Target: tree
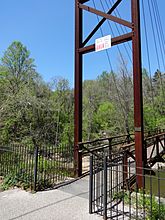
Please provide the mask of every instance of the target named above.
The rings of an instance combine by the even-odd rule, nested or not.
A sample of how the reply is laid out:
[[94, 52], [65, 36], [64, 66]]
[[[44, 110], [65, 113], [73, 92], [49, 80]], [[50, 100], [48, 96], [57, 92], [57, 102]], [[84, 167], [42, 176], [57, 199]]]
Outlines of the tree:
[[[63, 78], [56, 78], [49, 84], [44, 82], [41, 77], [37, 72], [35, 67], [34, 60], [30, 57], [30, 53], [24, 45], [20, 42], [13, 42], [6, 50], [1, 60], [0, 69], [0, 143], [18, 142], [22, 142], [34, 145], [34, 142], [40, 146], [45, 144], [50, 145], [57, 145], [61, 143], [69, 145], [73, 144], [73, 130], [74, 113], [73, 106], [74, 102], [73, 91], [69, 86], [69, 82]], [[128, 70], [127, 63], [122, 59], [119, 66], [118, 72], [109, 72], [104, 71], [96, 80], [87, 80], [83, 82], [83, 140], [88, 140], [99, 137], [102, 131], [112, 135], [121, 134], [133, 131], [133, 86], [131, 72]], [[151, 82], [147, 70], [143, 69], [143, 84], [144, 106], [144, 124], [146, 129], [152, 129], [156, 126], [163, 125], [165, 121], [165, 98], [164, 94], [165, 80], [165, 75], [157, 70]], [[152, 102], [154, 98], [154, 109]]]
[[97, 125], [95, 122], [94, 118], [98, 108], [100, 100], [99, 97], [100, 93], [99, 92], [98, 82], [95, 80], [85, 80], [83, 84], [83, 137], [88, 140], [89, 140], [96, 137], [98, 134]]
[[107, 133], [108, 131], [108, 135], [112, 135], [116, 134], [119, 130], [118, 118], [116, 113], [116, 109], [115, 108], [111, 102], [105, 101], [107, 102], [102, 102], [99, 106], [99, 107], [95, 116], [95, 120], [98, 128], [98, 131], [100, 131], [100, 133]]
[[74, 110], [73, 105], [74, 107], [74, 102], [73, 91], [70, 89], [68, 80], [65, 79], [61, 77], [59, 78], [55, 78], [52, 83], [51, 88], [52, 92], [51, 99], [52, 105], [54, 109], [54, 121], [56, 122], [56, 126], [55, 143], [61, 142], [67, 144], [73, 144], [73, 133], [74, 127], [73, 129], [74, 123], [73, 112]]
[[43, 134], [45, 135], [51, 129], [47, 121], [51, 122], [50, 115], [50, 111], [49, 109], [50, 105], [49, 100], [50, 94], [50, 90], [46, 84], [42, 80], [35, 70], [34, 60], [30, 57], [30, 53], [25, 46], [24, 46], [19, 42], [13, 42], [8, 48], [5, 52], [3, 57], [1, 60], [0, 77], [0, 81], [3, 86], [0, 91], [2, 95], [0, 106], [0, 126], [1, 132], [0, 134], [2, 142], [20, 141], [24, 141], [29, 140], [30, 142], [35, 139], [38, 140], [43, 140]]
[[160, 127], [162, 127], [164, 125], [165, 119], [165, 88], [164, 90], [165, 86], [165, 74], [158, 70], [157, 70], [154, 75], [153, 78], [153, 85], [155, 97], [155, 102], [157, 118], [156, 117], [157, 122], [157, 126]]
[[130, 129], [131, 131], [133, 128], [133, 84], [132, 80], [131, 73], [128, 69], [126, 61], [123, 59], [121, 59], [120, 62], [119, 70], [118, 89], [118, 97], [119, 101], [118, 103], [118, 107], [121, 111], [121, 115], [123, 115], [123, 125], [124, 123], [123, 132], [126, 133], [130, 133]]
[[12, 93], [16, 94], [19, 90], [24, 84], [27, 84], [37, 76], [37, 74], [35, 70], [34, 60], [30, 57], [30, 53], [27, 49], [21, 42], [15, 41], [8, 47], [9, 48], [5, 51], [4, 55], [1, 60], [1, 65], [3, 69], [3, 71], [1, 71], [1, 78], [5, 78], [8, 83], [9, 89], [11, 89]]

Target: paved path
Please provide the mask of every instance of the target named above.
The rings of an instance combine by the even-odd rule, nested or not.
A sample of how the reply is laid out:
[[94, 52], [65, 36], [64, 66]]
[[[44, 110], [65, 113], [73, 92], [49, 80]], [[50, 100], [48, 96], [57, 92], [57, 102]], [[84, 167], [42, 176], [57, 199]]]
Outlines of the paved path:
[[33, 194], [24, 191], [19, 189], [10, 190], [6, 191], [0, 193], [0, 220], [66, 220], [102, 220], [103, 218], [94, 214], [95, 215], [88, 215], [88, 177], [85, 177], [69, 185], [65, 186], [55, 190], [40, 192]]

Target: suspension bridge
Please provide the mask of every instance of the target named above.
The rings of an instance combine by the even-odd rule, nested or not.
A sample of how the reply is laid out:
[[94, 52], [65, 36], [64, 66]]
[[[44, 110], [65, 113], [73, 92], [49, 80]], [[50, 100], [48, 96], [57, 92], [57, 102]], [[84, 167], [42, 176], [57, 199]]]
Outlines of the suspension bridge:
[[[150, 85], [152, 93], [152, 106], [155, 107], [155, 103], [152, 80], [153, 68], [161, 70], [163, 73], [165, 67], [164, 62], [164, 34], [157, 1], [134, 0], [130, 1], [119, 0], [113, 1], [77, 0], [75, 3], [75, 97], [75, 120], [74, 147], [75, 145], [74, 157], [77, 166], [76, 171], [77, 176], [81, 176], [83, 171], [83, 159], [90, 155], [90, 213], [96, 212], [103, 215], [106, 220], [108, 216], [117, 220], [119, 212], [125, 208], [119, 208], [121, 198], [114, 202], [114, 194], [119, 193], [121, 189], [134, 190], [145, 188], [145, 174], [155, 175], [152, 167], [159, 162], [164, 163], [165, 147], [165, 135], [164, 131], [153, 132], [151, 136], [146, 136], [144, 128], [143, 103], [142, 66], [147, 66], [149, 71], [150, 81]], [[128, 136], [118, 136], [94, 141], [82, 142], [82, 100], [83, 92], [82, 88], [83, 62], [83, 55], [96, 51], [98, 46], [90, 43], [99, 30], [102, 38], [105, 36], [104, 31], [110, 33], [111, 37], [111, 46], [116, 48], [120, 58], [123, 62], [126, 73], [128, 73], [128, 68], [124, 61], [123, 51], [133, 70], [134, 98], [134, 130], [133, 139], [128, 132]], [[89, 34], [85, 38], [83, 33], [87, 24], [83, 24], [85, 12], [96, 16], [97, 23]], [[111, 72], [113, 72], [112, 53], [112, 49], [104, 51]], [[124, 15], [120, 13], [120, 6], [126, 2], [130, 11], [124, 11]], [[121, 100], [119, 96], [119, 91], [114, 78], [114, 83], [117, 91], [119, 103], [121, 104]], [[122, 218], [131, 219], [130, 214], [127, 217], [122, 214]], [[162, 92], [164, 97], [164, 88], [161, 80]], [[154, 68], [152, 57], [155, 53]], [[150, 45], [150, 41], [151, 37], [154, 44]], [[135, 217], [139, 217], [137, 213]]]
[[[137, 166], [140, 167], [145, 163], [147, 167], [150, 162], [147, 158], [147, 154], [144, 147], [144, 133], [143, 118], [142, 73], [142, 52], [146, 53], [146, 57], [143, 60], [143, 65], [148, 67], [150, 75], [150, 79], [153, 71], [151, 63], [151, 53], [155, 53], [155, 70], [159, 69], [164, 71], [164, 35], [157, 1], [108, 1], [108, 0], [97, 2], [93, 1], [76, 1], [75, 14], [76, 21], [75, 34], [75, 108], [75, 161], [81, 164], [81, 160], [79, 157], [77, 147], [78, 143], [82, 142], [82, 93], [83, 55], [95, 51], [95, 44], [87, 44], [92, 39], [96, 32], [100, 30], [101, 35], [103, 38], [105, 27], [102, 25], [107, 22], [106, 28], [112, 36], [112, 47], [115, 46], [123, 63], [124, 63], [123, 51], [124, 51], [133, 69], [134, 93], [134, 127], [135, 135], [134, 133], [135, 147], [135, 158]], [[96, 16], [98, 23], [84, 40], [83, 37], [83, 27], [82, 23], [84, 10]], [[120, 6], [125, 2], [129, 3], [130, 12], [126, 12], [131, 19], [129, 20], [123, 19], [120, 13]], [[111, 71], [113, 71], [113, 65], [111, 61], [111, 50], [106, 50], [105, 54]], [[155, 104], [154, 101], [153, 87], [152, 80], [150, 80], [152, 94], [152, 101], [153, 109]], [[149, 45], [149, 37], [153, 38], [154, 46], [151, 51], [151, 45]], [[144, 42], [141, 43], [141, 27], [144, 27], [143, 36], [144, 34]], [[77, 168], [77, 176], [81, 175], [81, 169]], [[151, 30], [146, 29], [148, 26], [147, 21], [150, 21]], [[141, 50], [141, 45], [146, 48], [147, 51]], [[139, 187], [142, 186], [142, 180], [139, 179]], [[128, 72], [128, 68], [125, 64], [125, 71]], [[146, 21], [146, 14], [150, 16]], [[117, 86], [114, 79], [114, 83], [118, 91]], [[119, 102], [121, 102], [120, 97], [118, 97]], [[161, 91], [165, 91], [163, 87]], [[142, 19], [139, 19], [141, 15]], [[132, 40], [132, 46], [130, 43]]]
[[[0, 148], [0, 163], [5, 162], [5, 167], [0, 167], [0, 171], [4, 176], [10, 172], [11, 164], [14, 164], [15, 171], [20, 175], [20, 178], [25, 177], [32, 190], [37, 191], [52, 187], [56, 188], [74, 181], [73, 177], [80, 178], [89, 174], [89, 214], [97, 213], [107, 219], [129, 219], [133, 218], [137, 219], [142, 218], [146, 220], [150, 212], [152, 218], [152, 203], [158, 200], [158, 210], [162, 210], [162, 200], [161, 195], [165, 196], [161, 190], [161, 185], [164, 180], [161, 176], [160, 166], [165, 166], [165, 134], [164, 125], [158, 129], [156, 122], [156, 114], [154, 114], [155, 130], [145, 132], [144, 123], [143, 98], [142, 71], [143, 67], [148, 69], [150, 81], [151, 100], [153, 109], [155, 108], [155, 101], [152, 77], [155, 71], [162, 73], [165, 71], [165, 39], [158, 1], [154, 0], [75, 0], [75, 85], [74, 94], [75, 98], [74, 129], [74, 146], [65, 147], [57, 146], [53, 148], [45, 146], [44, 149], [39, 149], [37, 145], [33, 151], [30, 147], [12, 145], [9, 147]], [[83, 141], [83, 90], [82, 86], [83, 82], [83, 68], [84, 64], [83, 59], [85, 55], [96, 51], [97, 45], [93, 42], [97, 39], [102, 41], [107, 34], [110, 36], [110, 49], [105, 49], [104, 53], [110, 72], [114, 72], [114, 54], [118, 55], [124, 66], [125, 74], [129, 73], [128, 65], [132, 70], [134, 101], [134, 132], [130, 132], [127, 118], [125, 119], [127, 124], [126, 128], [127, 134], [112, 136], [94, 140]], [[83, 16], [93, 15], [96, 23], [89, 33], [85, 36], [84, 31], [88, 24]], [[164, 79], [164, 74], [158, 74], [160, 81], [160, 85], [163, 98], [165, 102], [165, 93], [163, 85]], [[119, 105], [122, 109], [122, 102], [119, 89], [116, 83], [114, 75], [112, 75], [118, 98]], [[156, 200], [153, 200], [152, 193], [153, 183], [158, 185], [158, 191]], [[145, 200], [150, 199], [150, 206], [148, 210]], [[21, 167], [16, 167], [15, 161], [19, 160]], [[149, 189], [151, 196], [146, 197], [146, 191]], [[143, 201], [143, 206], [139, 206], [139, 201]], [[138, 194], [141, 189], [143, 194]], [[103, 45], [97, 47], [103, 49]], [[24, 168], [21, 165], [26, 164]], [[161, 112], [165, 112], [163, 108]]]

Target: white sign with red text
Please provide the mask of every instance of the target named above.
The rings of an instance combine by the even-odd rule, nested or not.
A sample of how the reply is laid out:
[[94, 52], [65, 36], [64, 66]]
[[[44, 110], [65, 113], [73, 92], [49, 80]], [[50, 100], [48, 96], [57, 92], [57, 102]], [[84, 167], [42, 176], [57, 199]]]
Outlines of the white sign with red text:
[[101, 38], [96, 39], [95, 42], [95, 50], [96, 52], [111, 48], [111, 35], [106, 35], [108, 36], [105, 36]]

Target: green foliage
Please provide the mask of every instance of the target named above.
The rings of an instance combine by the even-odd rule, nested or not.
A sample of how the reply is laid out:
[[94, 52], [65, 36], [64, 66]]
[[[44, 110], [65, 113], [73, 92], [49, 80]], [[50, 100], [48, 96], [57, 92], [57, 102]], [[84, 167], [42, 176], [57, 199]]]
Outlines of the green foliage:
[[145, 194], [141, 191], [136, 195], [136, 193], [132, 193], [127, 191], [126, 192], [122, 191], [119, 192], [114, 194], [113, 197], [114, 200], [119, 200], [124, 199], [124, 203], [129, 205], [130, 203], [133, 209], [134, 208], [138, 208], [139, 212], [138, 210], [139, 213], [141, 209], [143, 212], [145, 209], [146, 213], [146, 219], [149, 220], [164, 220], [165, 218], [165, 204], [161, 202], [159, 203], [158, 199], [153, 195]]
[[113, 200], [120, 200], [124, 198], [124, 200], [127, 204], [128, 200], [127, 202], [128, 195], [127, 192], [121, 191], [114, 193], [113, 196]]
[[147, 128], [146, 130], [152, 131], [153, 130], [157, 127], [156, 122], [156, 114], [154, 110], [151, 105], [146, 105], [148, 104], [144, 105], [143, 112], [144, 110], [144, 120], [145, 128]]
[[[0, 145], [18, 142], [32, 147], [36, 146], [53, 145], [59, 146], [60, 144], [72, 146], [74, 133], [74, 100], [73, 89], [69, 87], [69, 81], [63, 78], [56, 78], [49, 83], [45, 83], [37, 72], [34, 61], [30, 55], [30, 51], [20, 42], [14, 41], [7, 49], [1, 59], [0, 70]], [[100, 137], [104, 134], [111, 135], [121, 134], [134, 132], [133, 99], [133, 83], [131, 71], [126, 71], [126, 63], [122, 60], [119, 65], [118, 71], [109, 73], [105, 71], [95, 80], [84, 80], [83, 85], [83, 141]], [[146, 130], [152, 130], [158, 126], [163, 127], [165, 123], [165, 74], [157, 70], [151, 80], [146, 69], [143, 69], [143, 84], [144, 106], [144, 126]]]
[[161, 202], [160, 201], [160, 205], [158, 200], [153, 194], [152, 196], [148, 195], [143, 195], [143, 193], [140, 193], [138, 199], [138, 205], [140, 209], [141, 207], [141, 210], [144, 206], [147, 212], [147, 218], [145, 219], [152, 220], [159, 220], [157, 219], [164, 220], [165, 218], [165, 204]]
[[13, 172], [5, 176], [1, 185], [1, 188], [4, 190], [6, 190], [10, 188], [16, 187], [20, 187], [26, 190], [27, 189], [31, 188], [31, 177], [29, 177], [29, 175], [25, 173], [21, 173], [23, 172], [17, 173]]
[[111, 134], [115, 133], [115, 130], [117, 126], [116, 125], [116, 121], [115, 108], [111, 102], [103, 102], [99, 107], [95, 116], [96, 123], [98, 126], [99, 130], [106, 131], [111, 130]]
[[144, 121], [145, 129], [148, 130], [154, 130], [156, 126], [157, 127], [164, 128], [165, 116], [165, 95], [164, 91], [165, 83], [165, 74], [162, 74], [158, 69], [155, 73], [152, 79], [150, 79], [148, 75], [147, 70], [143, 70], [143, 85], [144, 105]]
[[[1, 149], [0, 160], [0, 177], [2, 176], [4, 177], [3, 182], [0, 187], [6, 190], [6, 189], [15, 187], [20, 187], [24, 189], [28, 189], [33, 188], [34, 182], [34, 172], [35, 160], [34, 153], [35, 155], [35, 150], [34, 146], [15, 144], [16, 145], [9, 145], [5, 146]], [[72, 177], [74, 172], [73, 167], [73, 148], [69, 146], [65, 145], [57, 146], [51, 145], [47, 145], [38, 147], [38, 152], [37, 175], [37, 189], [40, 190], [51, 187], [57, 181], [58, 184], [61, 179], [65, 179], [67, 177]]]
[[[33, 183], [34, 175], [30, 176], [26, 173], [18, 173], [12, 172], [4, 177], [3, 181], [0, 186], [1, 189], [4, 190], [8, 190], [8, 189], [16, 187], [21, 188], [25, 190], [31, 190], [33, 187]], [[45, 179], [40, 176], [39, 176], [37, 180], [37, 182], [36, 186], [37, 190], [43, 190], [43, 189], [52, 187], [52, 184], [50, 180], [49, 179]]]
[[42, 143], [56, 144], [64, 141], [69, 144], [73, 143], [73, 125], [69, 126], [73, 123], [73, 94], [69, 87], [68, 81], [64, 79], [60, 79], [55, 82], [52, 89], [48, 84], [44, 83], [42, 79], [35, 70], [34, 60], [30, 57], [30, 53], [24, 45], [20, 42], [13, 42], [5, 52], [1, 60], [0, 73], [0, 84], [4, 85], [0, 89], [0, 144], [5, 144], [13, 142], [20, 142], [24, 144], [34, 145], [34, 141], [38, 145], [42, 145]]
[[51, 188], [52, 186], [52, 184], [50, 180], [48, 179], [44, 179], [40, 177], [39, 178], [36, 185], [36, 189], [39, 190], [44, 190], [46, 188]]

